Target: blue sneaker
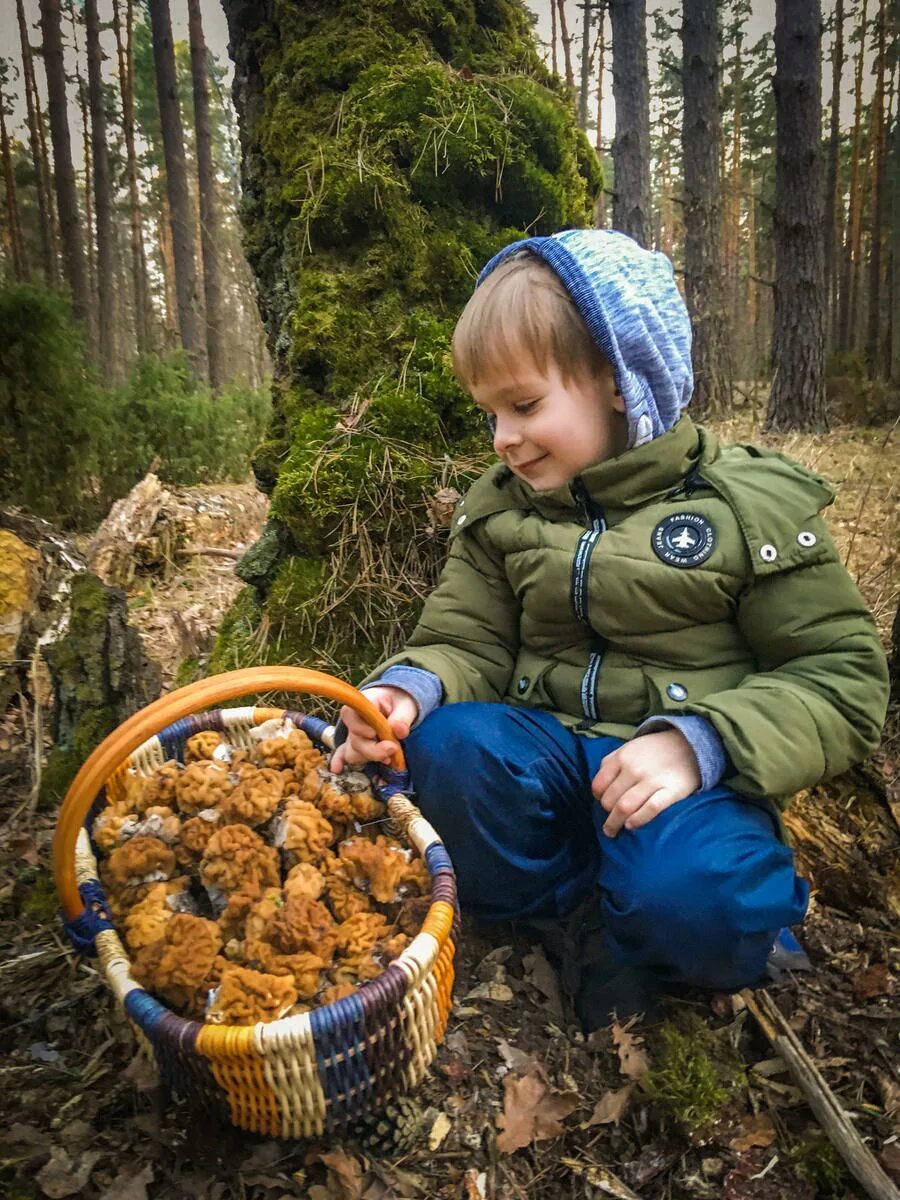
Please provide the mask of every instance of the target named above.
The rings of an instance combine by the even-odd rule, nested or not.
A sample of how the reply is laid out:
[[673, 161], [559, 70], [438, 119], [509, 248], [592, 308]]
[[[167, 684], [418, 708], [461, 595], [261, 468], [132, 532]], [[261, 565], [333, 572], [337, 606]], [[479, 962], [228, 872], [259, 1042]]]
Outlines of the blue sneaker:
[[768, 956], [766, 966], [766, 974], [770, 980], [776, 981], [782, 979], [786, 973], [797, 971], [814, 970], [813, 965], [805, 951], [789, 928], [783, 928], [777, 935]]

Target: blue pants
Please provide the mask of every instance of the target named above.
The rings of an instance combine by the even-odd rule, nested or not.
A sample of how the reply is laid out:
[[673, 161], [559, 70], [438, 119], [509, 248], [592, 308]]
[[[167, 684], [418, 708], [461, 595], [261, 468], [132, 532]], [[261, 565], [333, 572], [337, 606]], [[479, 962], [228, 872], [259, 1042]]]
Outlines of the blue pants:
[[729, 990], [759, 982], [776, 932], [803, 919], [808, 901], [808, 885], [794, 874], [792, 851], [781, 841], [774, 809], [739, 796], [724, 785], [697, 793], [668, 808], [643, 827], [610, 838], [600, 833], [606, 814], [590, 793], [590, 784], [604, 756], [622, 744], [618, 739], [577, 737], [547, 712], [498, 704], [458, 703], [437, 708], [404, 742], [419, 807], [443, 838], [456, 869], [462, 910], [484, 920], [501, 921], [521, 917], [562, 917], [598, 886], [607, 948], [623, 965], [648, 968], [662, 981]]

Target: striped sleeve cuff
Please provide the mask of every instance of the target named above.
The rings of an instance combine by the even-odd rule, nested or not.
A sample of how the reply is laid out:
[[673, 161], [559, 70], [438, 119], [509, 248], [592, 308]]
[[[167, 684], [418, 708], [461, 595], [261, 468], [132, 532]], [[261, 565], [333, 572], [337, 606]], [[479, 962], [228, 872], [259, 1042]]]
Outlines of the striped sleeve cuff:
[[668, 728], [675, 728], [686, 738], [694, 754], [701, 774], [701, 790], [707, 790], [716, 786], [728, 771], [728, 760], [722, 740], [711, 722], [702, 717], [693, 715], [656, 715], [647, 719], [637, 728], [635, 736], [662, 731]]

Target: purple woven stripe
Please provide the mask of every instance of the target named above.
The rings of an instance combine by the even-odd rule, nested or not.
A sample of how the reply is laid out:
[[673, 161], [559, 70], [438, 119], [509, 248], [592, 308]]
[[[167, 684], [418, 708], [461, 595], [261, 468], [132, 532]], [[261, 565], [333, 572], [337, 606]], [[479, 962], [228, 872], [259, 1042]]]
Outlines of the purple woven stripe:
[[391, 962], [379, 977], [363, 985], [358, 992], [366, 1011], [366, 1026], [372, 1031], [365, 1050], [371, 1074], [373, 1099], [379, 1103], [402, 1093], [405, 1087], [403, 1073], [411, 1058], [412, 1048], [404, 1039], [399, 1007], [408, 987], [408, 977], [401, 967]]

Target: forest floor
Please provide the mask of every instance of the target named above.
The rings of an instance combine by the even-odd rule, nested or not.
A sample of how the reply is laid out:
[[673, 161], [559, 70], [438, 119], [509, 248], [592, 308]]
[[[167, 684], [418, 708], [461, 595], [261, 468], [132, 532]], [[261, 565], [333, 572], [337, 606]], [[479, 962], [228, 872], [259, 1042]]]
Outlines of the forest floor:
[[[780, 1058], [766, 1041], [740, 997], [695, 993], [667, 1001], [662, 1022], [616, 1024], [586, 1039], [576, 1027], [554, 971], [527, 929], [463, 926], [449, 1034], [416, 1097], [417, 1111], [402, 1149], [333, 1136], [312, 1142], [288, 1142], [213, 1126], [162, 1091], [92, 961], [76, 959], [61, 935], [49, 868], [54, 813], [32, 811], [26, 720], [17, 708], [0, 720], [0, 749], [20, 746], [19, 768], [0, 780], [0, 1050], [0, 1193], [6, 1200], [82, 1196], [89, 1200], [282, 1200], [348, 1200], [606, 1197], [682, 1200], [813, 1200], [866, 1195], [845, 1171]], [[801, 935], [815, 968], [771, 985], [774, 999], [883, 1168], [900, 1181], [900, 1075], [896, 1050], [900, 1022], [899, 933], [882, 912], [838, 910], [815, 897]], [[896, 447], [887, 428], [839, 428], [824, 436], [767, 439], [840, 485], [830, 525], [886, 637], [897, 601]], [[177, 615], [189, 610], [197, 648], [215, 627], [237, 586], [227, 561], [212, 555], [167, 579], [141, 579], [131, 594], [131, 610], [169, 684], [186, 646]], [[874, 760], [886, 794], [900, 777], [897, 727]], [[739, 441], [754, 435], [750, 416], [718, 427], [725, 436]], [[862, 784], [827, 784], [853, 804]], [[252, 532], [252, 520], [234, 539], [243, 543]]]

